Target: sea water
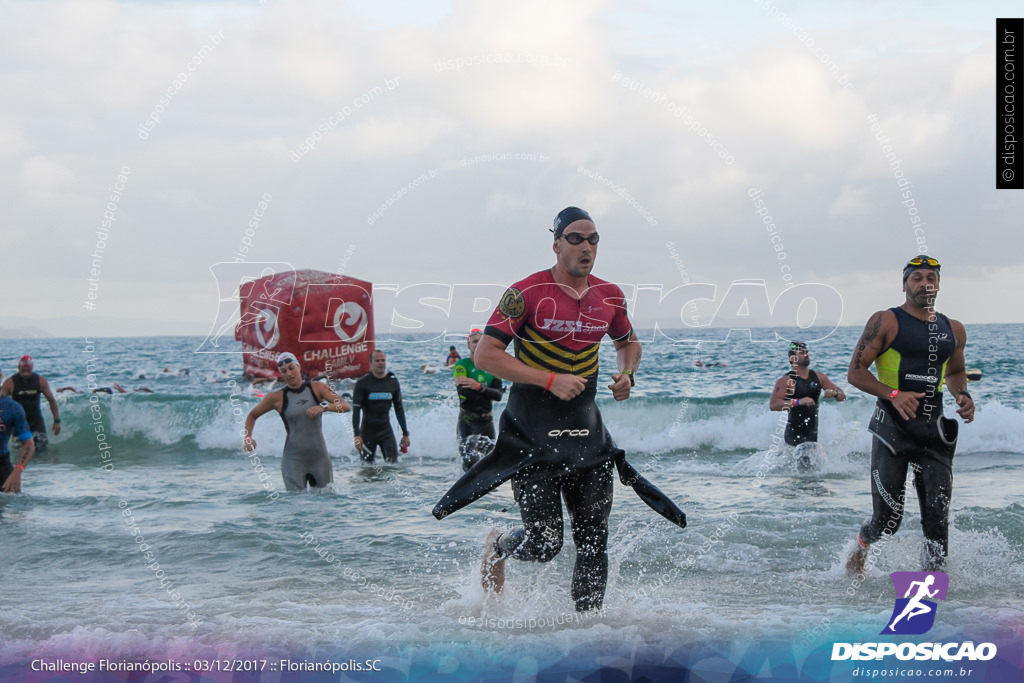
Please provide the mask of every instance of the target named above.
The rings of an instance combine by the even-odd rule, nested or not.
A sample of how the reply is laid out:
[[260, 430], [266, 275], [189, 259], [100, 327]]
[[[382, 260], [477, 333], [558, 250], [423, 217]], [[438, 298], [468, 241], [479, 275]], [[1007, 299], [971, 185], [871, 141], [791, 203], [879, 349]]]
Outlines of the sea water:
[[[245, 415], [271, 387], [247, 384], [237, 347], [220, 354], [196, 353], [201, 337], [0, 340], [0, 362], [9, 374], [18, 356], [29, 352], [52, 388], [71, 386], [86, 392], [58, 394], [63, 430], [26, 469], [22, 495], [0, 494], [0, 532], [6, 595], [0, 617], [0, 678], [23, 678], [34, 660], [188, 662], [187, 673], [205, 665], [212, 680], [421, 680], [529, 677], [542, 671], [582, 676], [599, 668], [621, 670], [624, 681], [646, 671], [703, 672], [703, 680], [729, 680], [732, 674], [850, 680], [857, 662], [831, 662], [833, 643], [878, 641], [894, 606], [890, 571], [920, 571], [922, 536], [912, 486], [902, 530], [878, 548], [866, 577], [848, 579], [843, 565], [862, 522], [870, 515], [868, 420], [874, 401], [846, 383], [846, 368], [860, 329], [842, 328], [810, 345], [811, 366], [845, 388], [849, 400], [821, 407], [819, 445], [807, 448], [813, 468], [802, 469], [794, 449], [777, 447], [786, 415], [767, 410], [771, 386], [788, 368], [785, 343], [756, 341], [742, 333], [688, 333], [699, 345], [646, 332], [643, 362], [631, 400], [617, 404], [605, 388], [615, 365], [613, 345], [603, 344], [600, 403], [606, 425], [631, 462], [685, 510], [690, 524], [682, 531], [655, 514], [618, 482], [610, 521], [608, 590], [602, 612], [576, 615], [569, 590], [575, 550], [568, 532], [562, 552], [548, 565], [510, 561], [503, 595], [486, 597], [478, 584], [482, 542], [490, 528], [516, 526], [519, 514], [508, 485], [440, 522], [430, 509], [462, 472], [454, 439], [458, 404], [450, 372], [423, 373], [422, 364], [442, 365], [451, 339], [426, 334], [381, 343], [401, 384], [412, 445], [396, 465], [364, 465], [352, 449], [350, 415], [326, 414], [322, 420], [336, 478], [332, 488], [313, 492], [285, 492], [279, 473], [284, 427], [273, 412], [256, 423], [256, 457], [243, 453], [240, 432]], [[968, 367], [983, 369], [984, 379], [970, 386], [978, 410], [973, 424], [961, 424], [950, 519], [949, 593], [924, 641], [994, 642], [1001, 651], [987, 672], [1020, 672], [1024, 624], [1024, 348], [1021, 325], [969, 325]], [[262, 671], [219, 670], [210, 662], [262, 660]], [[128, 394], [90, 394], [88, 388], [119, 382]], [[334, 673], [308, 674], [310, 662], [333, 662]], [[696, 359], [726, 366], [696, 368]], [[370, 674], [350, 673], [370, 661]]]

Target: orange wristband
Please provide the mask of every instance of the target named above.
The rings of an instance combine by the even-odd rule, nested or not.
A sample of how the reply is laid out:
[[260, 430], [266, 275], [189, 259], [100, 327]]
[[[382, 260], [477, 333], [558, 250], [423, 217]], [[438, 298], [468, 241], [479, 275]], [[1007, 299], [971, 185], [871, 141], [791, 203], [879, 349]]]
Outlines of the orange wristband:
[[16, 464], [15, 467], [21, 471], [24, 471], [25, 469], [24, 465], [20, 464]]
[[553, 371], [550, 376], [549, 380], [546, 386], [545, 387], [545, 391], [546, 391], [550, 390], [555, 378], [555, 374]]

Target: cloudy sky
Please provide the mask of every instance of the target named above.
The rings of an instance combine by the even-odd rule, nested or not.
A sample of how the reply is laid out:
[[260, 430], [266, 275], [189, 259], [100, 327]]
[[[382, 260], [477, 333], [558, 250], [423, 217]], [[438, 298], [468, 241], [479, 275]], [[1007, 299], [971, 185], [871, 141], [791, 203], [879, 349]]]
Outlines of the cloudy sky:
[[[1023, 192], [994, 190], [995, 17], [1020, 15], [1019, 2], [831, 2], [743, 0], [704, 3], [661, 0], [359, 1], [139, 2], [43, 1], [0, 3], [3, 106], [0, 110], [3, 273], [10, 284], [0, 306], [0, 328], [39, 328], [51, 334], [206, 334], [214, 323], [221, 296], [211, 266], [243, 255], [247, 263], [272, 262], [345, 274], [414, 293], [418, 285], [504, 285], [552, 264], [550, 221], [567, 204], [589, 209], [602, 235], [595, 274], [618, 283], [675, 288], [687, 282], [714, 284], [716, 298], [701, 309], [707, 323], [735, 281], [760, 281], [772, 301], [791, 283], [834, 289], [842, 299], [842, 324], [861, 325], [872, 311], [901, 303], [900, 266], [923, 245], [945, 266], [938, 308], [967, 323], [1024, 322]], [[637, 316], [680, 320], [678, 307]]]

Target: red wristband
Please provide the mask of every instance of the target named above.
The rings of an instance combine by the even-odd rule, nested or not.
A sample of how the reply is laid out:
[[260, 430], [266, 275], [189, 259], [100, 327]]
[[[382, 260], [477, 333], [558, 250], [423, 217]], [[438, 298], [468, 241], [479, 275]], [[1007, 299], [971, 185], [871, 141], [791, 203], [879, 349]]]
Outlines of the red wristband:
[[895, 400], [896, 396], [898, 396], [900, 392], [898, 389], [894, 389], [889, 395], [890, 400], [893, 401]]
[[24, 471], [25, 469], [24, 465], [20, 464], [16, 464], [15, 467], [21, 471]]
[[545, 391], [546, 391], [550, 390], [555, 378], [555, 374], [556, 373], [552, 372], [549, 379], [547, 384], [545, 387]]

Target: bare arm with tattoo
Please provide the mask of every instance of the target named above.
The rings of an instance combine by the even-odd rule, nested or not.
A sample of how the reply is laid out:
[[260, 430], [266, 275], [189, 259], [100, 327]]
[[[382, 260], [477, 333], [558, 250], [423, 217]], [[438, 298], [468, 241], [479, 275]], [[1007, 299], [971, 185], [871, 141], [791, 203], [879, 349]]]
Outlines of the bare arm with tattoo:
[[870, 368], [880, 354], [889, 348], [898, 333], [898, 324], [895, 314], [888, 310], [876, 312], [869, 320], [858, 342], [849, 366], [848, 382], [864, 392], [884, 400], [892, 400], [892, 404], [904, 419], [911, 419], [916, 413], [920, 399], [926, 395], [922, 392], [899, 392], [895, 400], [890, 399], [892, 388], [881, 382], [871, 373]]

